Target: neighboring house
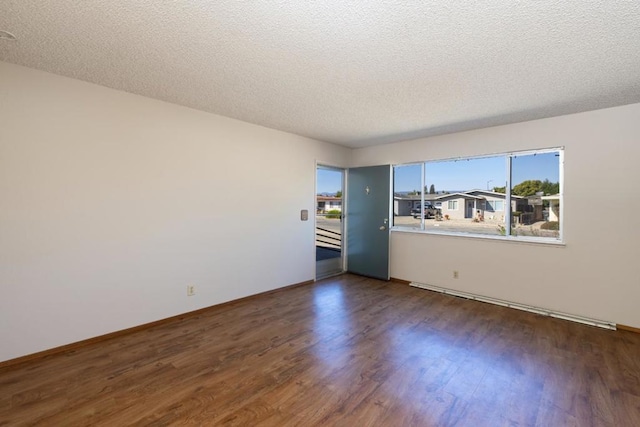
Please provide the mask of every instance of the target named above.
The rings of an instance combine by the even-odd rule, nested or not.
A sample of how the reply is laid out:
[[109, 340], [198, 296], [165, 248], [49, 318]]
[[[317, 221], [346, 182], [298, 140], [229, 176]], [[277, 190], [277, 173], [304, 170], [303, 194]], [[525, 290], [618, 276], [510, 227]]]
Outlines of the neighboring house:
[[[506, 195], [488, 190], [470, 190], [470, 191], [439, 195], [434, 201], [434, 204], [441, 209], [443, 216], [447, 214], [450, 219], [471, 219], [477, 217], [479, 213], [486, 220], [490, 220], [505, 221], [505, 203]], [[516, 211], [523, 212], [528, 211], [528, 202], [526, 198], [518, 196], [512, 195], [511, 198], [512, 211]]]
[[[506, 194], [485, 190], [472, 190], [465, 193], [483, 198], [485, 201], [484, 209], [477, 208], [475, 209], [480, 210], [485, 219], [499, 219], [504, 220]], [[529, 212], [528, 200], [524, 197], [513, 195], [511, 195], [511, 208], [512, 212]]]
[[[420, 195], [401, 195], [395, 194], [393, 200], [393, 211], [395, 216], [411, 216], [411, 210], [419, 207], [421, 203], [421, 199]], [[425, 196], [425, 202], [426, 204], [430, 203], [436, 206], [435, 199], [440, 195], [436, 194], [430, 194], [426, 193]]]
[[333, 196], [316, 196], [317, 204], [317, 213], [325, 213], [332, 210], [337, 210], [342, 211], [342, 198], [337, 197]]
[[441, 210], [443, 216], [448, 215], [448, 219], [457, 219], [472, 218], [475, 216], [476, 210], [484, 211], [485, 204], [483, 198], [478, 196], [472, 195], [466, 192], [462, 193], [453, 193], [440, 195], [435, 202], [440, 203], [440, 207], [436, 204]]
[[546, 221], [555, 222], [559, 222], [560, 208], [560, 194], [554, 194], [556, 195], [542, 196], [541, 199], [549, 201], [548, 217]]
[[544, 206], [542, 197], [543, 193], [537, 193], [534, 195], [526, 197], [528, 205], [527, 213], [523, 213], [521, 219], [523, 223], [528, 224], [536, 222], [545, 220], [544, 213]]
[[393, 202], [393, 211], [395, 216], [410, 216], [411, 211], [414, 207], [416, 203], [419, 204], [421, 199], [416, 196], [400, 196], [394, 195]]

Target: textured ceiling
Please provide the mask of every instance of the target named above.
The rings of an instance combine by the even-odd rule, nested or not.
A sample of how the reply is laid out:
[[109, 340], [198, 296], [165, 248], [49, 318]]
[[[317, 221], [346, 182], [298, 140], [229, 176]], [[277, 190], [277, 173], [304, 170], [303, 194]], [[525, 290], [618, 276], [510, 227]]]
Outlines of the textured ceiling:
[[18, 40], [0, 40], [0, 60], [18, 64], [322, 140], [355, 147], [640, 102], [640, 1], [608, 0], [467, 1], [335, 0], [312, 2], [285, 0], [181, 0], [3, 0], [0, 4], [0, 29], [13, 33]]

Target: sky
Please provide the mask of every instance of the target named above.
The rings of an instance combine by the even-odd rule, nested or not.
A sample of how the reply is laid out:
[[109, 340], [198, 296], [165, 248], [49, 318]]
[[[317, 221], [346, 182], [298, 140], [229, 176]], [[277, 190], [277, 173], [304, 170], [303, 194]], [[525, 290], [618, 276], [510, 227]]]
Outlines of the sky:
[[[426, 162], [426, 180], [427, 189], [434, 183], [436, 191], [462, 191], [474, 189], [484, 189], [504, 186], [506, 182], [506, 163], [505, 156], [478, 158], [455, 161]], [[525, 180], [543, 180], [547, 179], [551, 182], [559, 182], [559, 158], [555, 152], [532, 155], [515, 156], [512, 163], [513, 175], [513, 186]], [[421, 168], [419, 164], [404, 166], [396, 166], [394, 175], [395, 185], [394, 191], [399, 192], [419, 190], [421, 183], [420, 174]], [[334, 193], [341, 189], [341, 172], [336, 170], [318, 169], [317, 174], [317, 193]]]
[[[425, 183], [428, 190], [433, 183], [436, 191], [462, 191], [474, 189], [484, 189], [504, 186], [506, 182], [506, 161], [504, 156], [495, 157], [468, 159], [456, 161], [427, 162], [425, 170]], [[559, 182], [559, 157], [554, 153], [544, 153], [540, 154], [515, 157], [512, 162], [513, 186], [527, 180], [548, 180], [552, 182]], [[396, 167], [394, 177], [394, 192], [420, 190], [420, 164]]]
[[342, 172], [338, 170], [318, 169], [317, 172], [317, 193], [329, 193], [333, 194], [342, 189]]

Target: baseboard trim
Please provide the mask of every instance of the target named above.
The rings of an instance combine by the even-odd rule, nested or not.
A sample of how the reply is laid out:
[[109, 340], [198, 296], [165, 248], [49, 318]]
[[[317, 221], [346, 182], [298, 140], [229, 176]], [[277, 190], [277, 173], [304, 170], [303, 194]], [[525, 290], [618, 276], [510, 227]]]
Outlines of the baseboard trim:
[[617, 324], [617, 329], [635, 333], [640, 334], [640, 328], [633, 327], [621, 324]]
[[406, 280], [403, 279], [392, 277], [390, 279], [391, 282], [402, 284], [410, 285], [413, 282]]
[[542, 315], [570, 321], [611, 330], [616, 330], [617, 325], [612, 322], [589, 318], [584, 317], [542, 308], [484, 296], [475, 294], [458, 291], [420, 283], [413, 282], [409, 285], [411, 286], [450, 295], [497, 305], [526, 311]]
[[0, 370], [12, 367], [26, 363], [41, 360], [53, 356], [78, 350], [85, 347], [119, 337], [162, 325], [183, 320], [197, 316], [212, 310], [234, 305], [254, 298], [267, 295], [289, 289], [306, 285], [313, 284], [315, 280], [309, 280], [301, 282], [233, 300], [207, 307], [136, 326], [75, 342], [19, 357], [0, 362]]

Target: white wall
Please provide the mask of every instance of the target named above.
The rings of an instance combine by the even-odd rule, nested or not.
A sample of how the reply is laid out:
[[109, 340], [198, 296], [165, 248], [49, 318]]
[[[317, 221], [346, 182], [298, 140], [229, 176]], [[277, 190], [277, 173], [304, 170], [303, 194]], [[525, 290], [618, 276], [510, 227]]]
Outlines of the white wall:
[[[640, 197], [636, 196], [640, 177], [640, 104], [381, 146], [352, 151], [305, 138], [9, 64], [0, 62], [0, 361], [13, 358], [313, 278], [314, 272], [314, 221], [300, 222], [299, 209], [315, 210], [315, 161], [338, 166], [395, 163], [565, 145], [565, 247], [558, 247], [420, 234], [392, 233], [392, 276], [640, 327], [640, 265], [638, 259]], [[186, 284], [196, 284], [197, 296], [186, 297]], [[606, 206], [624, 206], [626, 214], [617, 209], [609, 213]], [[503, 265], [502, 275], [487, 266]], [[453, 269], [461, 271], [459, 280], [451, 279]]]
[[[348, 149], [22, 67], [0, 62], [0, 361], [13, 358], [314, 278], [314, 221], [300, 222], [300, 209], [315, 210], [315, 161], [346, 167], [351, 156]], [[196, 296], [186, 297], [186, 284], [196, 285]]]
[[[640, 328], [640, 194], [640, 103], [626, 106], [584, 113], [354, 150], [353, 163], [358, 166], [437, 159], [558, 146], [565, 146], [565, 184], [564, 211], [566, 247], [558, 247], [456, 237], [393, 232], [391, 242], [391, 276], [399, 278], [474, 293], [614, 322]], [[460, 278], [456, 280], [451, 277], [454, 269], [460, 271]]]

